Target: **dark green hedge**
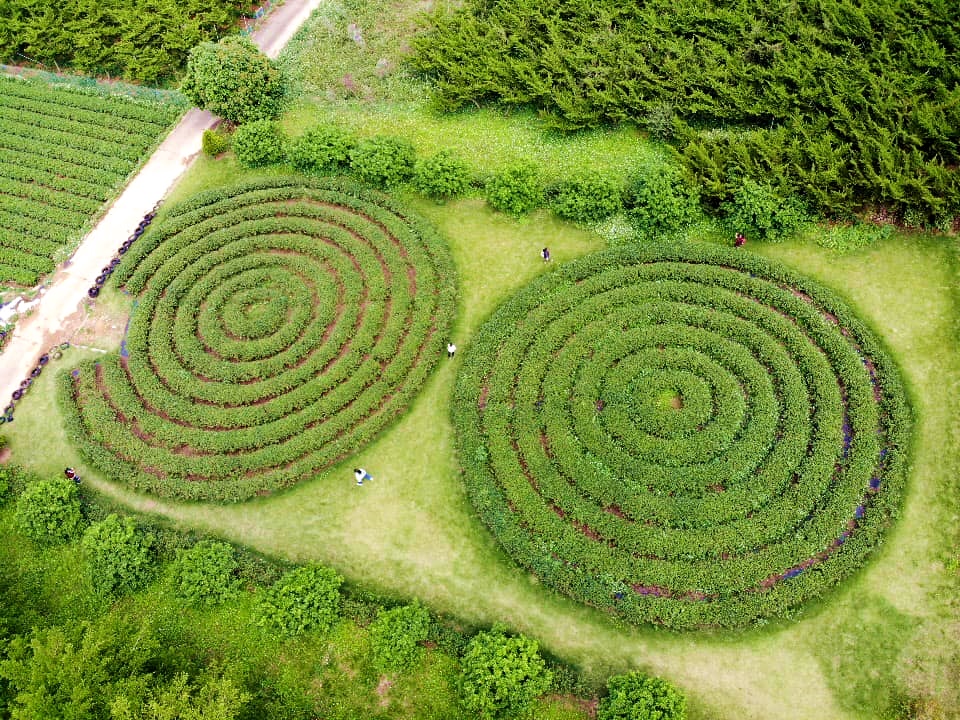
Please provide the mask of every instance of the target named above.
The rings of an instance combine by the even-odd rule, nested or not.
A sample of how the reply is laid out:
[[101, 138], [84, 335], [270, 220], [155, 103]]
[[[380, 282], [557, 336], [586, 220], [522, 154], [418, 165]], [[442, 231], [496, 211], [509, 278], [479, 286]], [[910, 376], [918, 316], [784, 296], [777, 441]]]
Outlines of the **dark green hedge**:
[[467, 350], [452, 405], [460, 458], [471, 502], [509, 555], [559, 591], [632, 620], [685, 628], [709, 625], [740, 626], [759, 618], [781, 615], [832, 586], [861, 566], [897, 512], [906, 472], [910, 414], [896, 367], [868, 327], [830, 291], [772, 262], [724, 247], [655, 246], [603, 252], [557, 268], [520, 292], [496, 311]]
[[359, 450], [405, 409], [440, 357], [455, 310], [457, 280], [448, 249], [431, 228], [382, 195], [348, 182], [288, 177], [257, 180], [196, 196], [175, 208], [161, 225], [138, 241], [113, 276], [138, 299], [121, 356], [109, 356], [61, 376], [59, 390], [72, 441], [98, 470], [139, 490], [180, 498], [237, 501], [285, 487]]

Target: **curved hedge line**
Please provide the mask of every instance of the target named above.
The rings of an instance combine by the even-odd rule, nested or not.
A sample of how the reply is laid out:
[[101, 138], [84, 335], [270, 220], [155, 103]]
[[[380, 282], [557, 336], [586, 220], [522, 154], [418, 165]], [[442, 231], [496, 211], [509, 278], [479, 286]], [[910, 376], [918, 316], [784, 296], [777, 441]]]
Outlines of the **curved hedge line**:
[[177, 207], [162, 223], [136, 243], [113, 275], [137, 300], [120, 354], [86, 364], [59, 379], [70, 435], [92, 465], [136, 489], [184, 499], [239, 500], [285, 487], [357, 451], [404, 410], [440, 356], [456, 306], [455, 271], [447, 247], [428, 226], [383, 196], [350, 183], [290, 177], [262, 179], [199, 195]]
[[627, 247], [595, 254], [546, 274], [497, 309], [469, 348], [456, 386], [453, 413], [467, 489], [476, 509], [508, 554], [556, 590], [631, 620], [681, 628], [743, 625], [759, 618], [781, 615], [832, 586], [861, 566], [897, 512], [908, 463], [910, 413], [896, 367], [867, 326], [830, 291], [778, 265], [746, 253], [712, 246]]

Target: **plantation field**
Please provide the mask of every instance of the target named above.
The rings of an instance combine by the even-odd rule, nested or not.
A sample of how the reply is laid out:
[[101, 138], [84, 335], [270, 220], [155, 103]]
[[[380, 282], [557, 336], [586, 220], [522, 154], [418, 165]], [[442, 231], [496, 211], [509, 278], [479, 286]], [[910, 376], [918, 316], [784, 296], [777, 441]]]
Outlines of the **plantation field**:
[[0, 276], [0, 282], [31, 287], [69, 254], [96, 216], [162, 138], [185, 108], [182, 98], [169, 93], [161, 99], [115, 94], [101, 88], [89, 89], [64, 84], [0, 75]]

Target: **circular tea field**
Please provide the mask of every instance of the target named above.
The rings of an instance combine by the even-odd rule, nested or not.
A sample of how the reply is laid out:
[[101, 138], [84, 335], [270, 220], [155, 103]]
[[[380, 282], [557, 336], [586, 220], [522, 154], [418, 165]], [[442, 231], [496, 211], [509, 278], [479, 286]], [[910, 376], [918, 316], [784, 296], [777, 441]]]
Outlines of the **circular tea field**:
[[105, 474], [142, 491], [184, 499], [239, 500], [288, 486], [358, 451], [406, 408], [440, 357], [456, 307], [455, 271], [446, 246], [431, 229], [383, 196], [347, 183], [275, 177], [199, 195], [176, 208], [162, 223], [134, 245], [114, 275], [124, 290], [137, 298], [120, 354], [85, 364], [59, 380], [71, 436], [87, 459]]
[[896, 367], [864, 323], [830, 291], [780, 266], [743, 252], [705, 245], [612, 249], [554, 269], [499, 307], [468, 350], [455, 392], [454, 415], [461, 461], [471, 501], [507, 553], [548, 585], [572, 597], [632, 620], [676, 627], [738, 626], [784, 613], [840, 582], [861, 566], [897, 512], [907, 465], [909, 411]]

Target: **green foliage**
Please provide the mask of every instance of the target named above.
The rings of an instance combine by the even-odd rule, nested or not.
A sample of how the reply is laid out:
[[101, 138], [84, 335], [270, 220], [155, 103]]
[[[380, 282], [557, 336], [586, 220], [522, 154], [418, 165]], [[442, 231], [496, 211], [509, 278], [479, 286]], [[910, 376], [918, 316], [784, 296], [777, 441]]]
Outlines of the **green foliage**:
[[270, 120], [257, 120], [238, 127], [233, 136], [233, 148], [239, 163], [245, 167], [253, 168], [265, 166], [282, 162], [285, 158], [287, 138], [278, 124]]
[[334, 125], [322, 125], [309, 129], [292, 143], [289, 155], [291, 165], [298, 170], [306, 172], [331, 173], [341, 172], [348, 166], [350, 153], [356, 141], [352, 134]]
[[75, 483], [66, 479], [55, 479], [35, 483], [27, 487], [17, 501], [15, 518], [18, 526], [22, 532], [36, 542], [45, 545], [53, 545], [71, 541], [80, 534], [84, 526], [84, 520], [81, 510], [79, 492]]
[[359, 140], [349, 153], [351, 169], [358, 179], [382, 188], [389, 188], [401, 184], [412, 176], [415, 160], [415, 150], [412, 144], [403, 138], [383, 136]]
[[294, 636], [309, 632], [323, 633], [329, 631], [339, 619], [340, 593], [343, 578], [331, 569], [318, 566], [308, 566], [289, 571], [271, 587], [262, 591], [259, 597], [259, 624], [287, 635]]
[[232, 547], [226, 543], [211, 541], [202, 541], [191, 548], [179, 551], [176, 559], [172, 565], [171, 574], [174, 593], [191, 604], [216, 605], [236, 597], [240, 590], [240, 581], [237, 575], [238, 566]]
[[230, 146], [230, 137], [224, 133], [217, 130], [207, 129], [203, 131], [202, 142], [202, 149], [205, 154], [211, 157], [215, 157], [227, 151]]
[[539, 171], [534, 165], [527, 163], [520, 163], [504, 169], [486, 182], [486, 198], [490, 207], [515, 216], [523, 215], [540, 206], [543, 201], [544, 188]]
[[236, 124], [277, 117], [281, 111], [285, 88], [283, 79], [277, 66], [248, 39], [236, 36], [228, 36], [217, 43], [203, 42], [190, 51], [184, 78], [180, 90], [197, 106]]
[[120, 0], [104, 0], [95, 3], [88, 0], [66, 0], [62, 2], [38, 4], [29, 0], [8, 0], [3, 7], [4, 22], [0, 28], [0, 62], [17, 65], [27, 59], [44, 65], [51, 69], [71, 67], [82, 74], [119, 77], [151, 84], [173, 77], [183, 66], [189, 50], [199, 42], [230, 32], [246, 6], [233, 0], [157, 0], [148, 7]]
[[597, 712], [597, 720], [684, 720], [686, 716], [685, 699], [682, 693], [669, 683], [659, 678], [649, 677], [639, 672], [611, 677], [607, 682], [608, 695], [601, 699]]
[[447, 247], [431, 227], [383, 195], [344, 180], [289, 176], [257, 179], [198, 195], [174, 209], [131, 248], [112, 277], [139, 300], [127, 334], [128, 357], [109, 356], [80, 366], [77, 378], [66, 373], [57, 380], [69, 436], [89, 463], [110, 477], [137, 489], [183, 499], [236, 501], [277, 490], [308, 478], [370, 442], [408, 406], [441, 355], [456, 303], [456, 273]]
[[760, 238], [772, 241], [778, 241], [798, 230], [802, 225], [809, 221], [802, 203], [794, 197], [783, 198], [769, 183], [761, 184], [746, 178], [734, 195], [732, 202], [725, 204], [722, 208], [726, 216], [726, 221], [732, 230], [744, 233], [749, 238]]
[[890, 225], [877, 225], [859, 222], [850, 224], [838, 224], [816, 230], [816, 240], [820, 246], [843, 253], [855, 251], [887, 238], [893, 233]]
[[373, 665], [379, 672], [387, 672], [404, 670], [413, 666], [421, 659], [423, 652], [422, 642], [428, 638], [431, 620], [428, 611], [418, 604], [413, 604], [380, 611], [379, 615], [369, 628], [371, 639]]
[[730, 200], [745, 178], [758, 183], [771, 182], [785, 194], [799, 196], [817, 213], [847, 219], [866, 206], [886, 207], [901, 217], [914, 210], [910, 225], [945, 224], [960, 211], [960, 175], [953, 171], [960, 161], [960, 108], [956, 90], [960, 76], [960, 14], [947, 12], [941, 0], [865, 0], [856, 4], [751, 0], [648, 0], [642, 3], [585, 0], [505, 1], [468, 0], [454, 9], [440, 4], [432, 18], [432, 27], [415, 37], [413, 65], [434, 82], [435, 104], [445, 111], [487, 101], [535, 108], [548, 124], [565, 130], [628, 122], [647, 128], [653, 137], [675, 141], [688, 170], [705, 189], [704, 196], [713, 205]]
[[430, 197], [438, 199], [446, 199], [461, 196], [466, 192], [470, 184], [470, 171], [464, 162], [448, 151], [444, 150], [416, 162], [413, 179], [413, 185], [420, 192]]
[[683, 229], [693, 223], [699, 214], [699, 196], [695, 188], [686, 182], [680, 171], [671, 165], [655, 167], [649, 166], [628, 181], [625, 195], [625, 202], [630, 218], [640, 231], [647, 234], [672, 233]]
[[[0, 506], [2, 506], [6, 501], [11, 491], [11, 486], [13, 479], [11, 469], [5, 466], [0, 466]], [[6, 442], [6, 438], [5, 437], [0, 436], [0, 441]]]
[[521, 635], [511, 637], [495, 626], [491, 631], [478, 633], [469, 643], [461, 658], [461, 675], [459, 681], [459, 691], [464, 708], [482, 718], [508, 718], [518, 716], [525, 712], [536, 698], [549, 690], [553, 677], [540, 656], [538, 642]]
[[154, 537], [140, 532], [131, 516], [122, 518], [115, 514], [110, 514], [102, 521], [92, 524], [83, 534], [82, 545], [94, 589], [105, 597], [119, 595], [142, 588], [151, 578], [154, 563], [153, 550]]
[[590, 172], [568, 179], [557, 186], [551, 206], [554, 212], [561, 217], [579, 222], [596, 222], [615, 214], [621, 210], [621, 187], [617, 182], [596, 172]]
[[80, 238], [91, 219], [124, 183], [127, 177], [183, 110], [182, 101], [157, 101], [111, 93], [98, 86], [86, 89], [0, 75], [0, 193], [4, 198], [0, 211], [0, 281], [35, 286], [40, 276], [54, 270], [54, 258], [60, 256]]
[[863, 565], [898, 513], [908, 463], [910, 412], [897, 369], [869, 328], [833, 293], [781, 266], [733, 248], [672, 242], [627, 245], [591, 255], [546, 273], [501, 306], [475, 335], [459, 373], [453, 404], [459, 458], [471, 503], [507, 553], [551, 588], [630, 621], [684, 628], [745, 625], [793, 612], [799, 605], [828, 591]]
[[142, 695], [136, 692], [119, 694], [110, 702], [110, 720], [234, 720], [239, 717], [250, 699], [250, 694], [243, 691], [228, 677], [210, 677], [197, 684], [192, 684], [187, 673], [181, 673], [168, 683], [147, 688]]

